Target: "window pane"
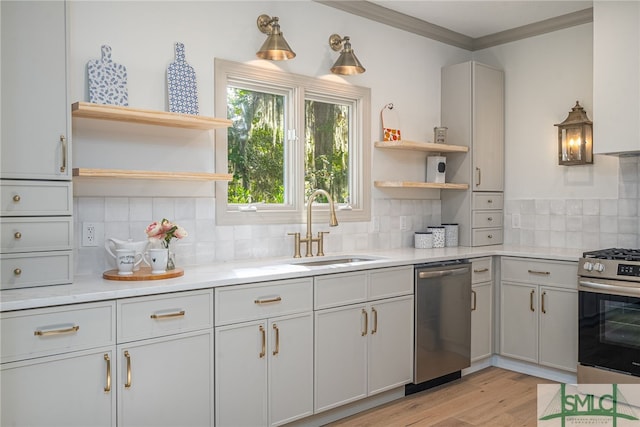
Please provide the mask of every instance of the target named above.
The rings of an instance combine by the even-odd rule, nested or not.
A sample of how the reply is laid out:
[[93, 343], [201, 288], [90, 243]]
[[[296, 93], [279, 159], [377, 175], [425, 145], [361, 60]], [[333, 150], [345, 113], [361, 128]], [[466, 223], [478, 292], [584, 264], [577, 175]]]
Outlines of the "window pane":
[[227, 86], [227, 117], [232, 120], [233, 126], [228, 128], [228, 156], [229, 170], [234, 176], [228, 187], [228, 203], [255, 203], [259, 202], [280, 204], [285, 202], [284, 175], [285, 158], [284, 145], [284, 113], [285, 97], [281, 95]]
[[[314, 189], [323, 189], [330, 193], [335, 203], [349, 203], [349, 154], [350, 120], [350, 106], [307, 99], [305, 103], [305, 194], [307, 198]], [[327, 202], [321, 196], [318, 201]]]

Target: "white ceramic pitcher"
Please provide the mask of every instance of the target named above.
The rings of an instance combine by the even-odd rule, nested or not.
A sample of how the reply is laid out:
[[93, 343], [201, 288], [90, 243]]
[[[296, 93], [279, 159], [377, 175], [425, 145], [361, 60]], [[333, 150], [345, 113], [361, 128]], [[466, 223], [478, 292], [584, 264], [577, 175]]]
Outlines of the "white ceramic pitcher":
[[[146, 251], [149, 244], [149, 240], [137, 241], [133, 241], [133, 239], [123, 240], [118, 239], [114, 238], [108, 238], [105, 242], [105, 248], [110, 255], [115, 259], [117, 259], [116, 250], [121, 249], [126, 249], [133, 250], [137, 259], [140, 255], [140, 259]], [[134, 267], [134, 271], [138, 271], [141, 266], [137, 265]]]

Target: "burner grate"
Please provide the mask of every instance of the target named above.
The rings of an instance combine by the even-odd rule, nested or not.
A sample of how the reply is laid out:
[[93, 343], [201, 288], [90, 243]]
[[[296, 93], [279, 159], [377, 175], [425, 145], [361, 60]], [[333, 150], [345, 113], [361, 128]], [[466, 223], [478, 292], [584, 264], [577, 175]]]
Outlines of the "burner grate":
[[585, 258], [606, 259], [613, 260], [636, 261], [640, 262], [640, 249], [611, 248], [607, 249], [592, 251], [583, 253], [583, 257]]

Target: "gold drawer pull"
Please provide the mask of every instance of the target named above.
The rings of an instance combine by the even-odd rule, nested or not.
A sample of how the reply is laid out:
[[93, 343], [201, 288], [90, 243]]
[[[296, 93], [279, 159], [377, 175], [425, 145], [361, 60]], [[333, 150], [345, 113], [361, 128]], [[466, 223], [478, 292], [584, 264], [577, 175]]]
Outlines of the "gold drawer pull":
[[15, 276], [20, 276], [22, 274], [22, 270], [19, 268], [15, 268], [13, 272]]
[[487, 219], [490, 223], [493, 219], [492, 217], [488, 217]]
[[476, 273], [482, 273], [487, 272], [490, 270], [487, 268], [484, 268], [480, 269], [474, 269], [473, 272]]
[[14, 233], [14, 238], [17, 239], [21, 239], [22, 236], [20, 232], [19, 233], [18, 231]]
[[254, 303], [259, 305], [264, 304], [275, 303], [283, 301], [281, 300], [283, 299], [279, 296], [276, 297], [263, 299], [256, 299], [254, 302]]
[[278, 354], [279, 354], [279, 345], [280, 347], [279, 341], [280, 343], [279, 334], [279, 328], [276, 326], [278, 325], [274, 323], [273, 326], [273, 328], [275, 332], [275, 350], [272, 352], [274, 356]]
[[126, 368], [126, 382], [124, 386], [126, 388], [130, 388], [132, 384], [132, 375], [131, 360], [131, 356], [129, 352], [125, 350], [124, 354], [127, 363]]
[[486, 237], [488, 237], [488, 239], [492, 239], [494, 237], [490, 234]]
[[259, 354], [259, 358], [264, 358], [266, 354], [266, 333], [264, 327], [260, 324], [259, 329], [259, 330], [261, 334], [262, 345], [261, 346], [261, 351]]
[[111, 388], [111, 362], [108, 354], [104, 353], [104, 359], [106, 363], [106, 385], [104, 388], [104, 392], [110, 392]]
[[541, 275], [550, 275], [550, 272], [546, 271], [540, 271], [532, 270], [528, 270], [528, 273], [532, 274]]
[[38, 330], [34, 331], [34, 335], [37, 336], [46, 336], [57, 335], [74, 333], [78, 331], [80, 327], [76, 325], [68, 328], [51, 330], [45, 331]]
[[172, 313], [162, 314], [152, 314], [149, 318], [154, 319], [158, 320], [172, 318], [181, 317], [185, 316], [185, 310], [180, 310], [182, 311]]
[[13, 196], [13, 201], [16, 202], [20, 202], [21, 200], [21, 196], [17, 194]]

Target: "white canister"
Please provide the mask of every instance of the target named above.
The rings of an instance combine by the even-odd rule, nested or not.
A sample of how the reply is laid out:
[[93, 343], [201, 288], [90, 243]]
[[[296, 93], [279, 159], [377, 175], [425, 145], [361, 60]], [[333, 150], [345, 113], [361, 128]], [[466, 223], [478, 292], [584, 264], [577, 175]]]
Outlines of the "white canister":
[[446, 169], [446, 157], [442, 156], [428, 156], [427, 159], [426, 178], [426, 182], [435, 183], [445, 183]]
[[458, 246], [458, 224], [442, 224], [445, 229], [445, 247], [454, 247]]
[[436, 248], [440, 248], [445, 247], [445, 230], [444, 226], [434, 226], [432, 227], [428, 227], [428, 231], [431, 231], [433, 236], [433, 247]]
[[418, 249], [427, 249], [433, 247], [433, 236], [432, 232], [428, 231], [419, 231], [415, 232], [414, 239], [414, 247]]

